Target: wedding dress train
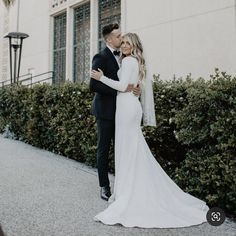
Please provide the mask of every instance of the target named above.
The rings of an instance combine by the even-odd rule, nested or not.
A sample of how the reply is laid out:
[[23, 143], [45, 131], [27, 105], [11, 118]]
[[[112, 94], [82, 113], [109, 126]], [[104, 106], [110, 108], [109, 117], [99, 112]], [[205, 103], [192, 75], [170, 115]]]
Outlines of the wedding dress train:
[[[115, 175], [114, 190], [113, 194], [109, 200], [109, 206], [103, 211], [95, 216], [94, 219], [108, 225], [121, 224], [126, 227], [159, 228], [168, 228], [183, 227], [200, 224], [206, 221], [206, 215], [208, 208], [205, 202], [181, 190], [170, 178], [164, 171], [153, 156], [145, 140], [141, 130], [142, 108], [138, 98], [131, 93], [120, 92], [117, 96], [115, 139]], [[103, 76], [100, 81], [119, 91], [124, 91], [129, 83], [137, 84], [138, 80], [138, 63], [136, 59], [132, 57], [123, 58], [122, 66], [118, 73], [120, 81], [114, 81]]]

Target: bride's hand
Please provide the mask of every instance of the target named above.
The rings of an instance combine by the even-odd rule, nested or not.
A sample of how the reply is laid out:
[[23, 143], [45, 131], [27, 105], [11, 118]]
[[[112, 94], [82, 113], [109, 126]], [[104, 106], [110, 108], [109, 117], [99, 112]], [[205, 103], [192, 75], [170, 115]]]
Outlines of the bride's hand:
[[98, 72], [97, 70], [92, 70], [90, 74], [91, 78], [92, 78], [99, 81], [103, 75], [104, 75], [102, 70], [98, 68]]

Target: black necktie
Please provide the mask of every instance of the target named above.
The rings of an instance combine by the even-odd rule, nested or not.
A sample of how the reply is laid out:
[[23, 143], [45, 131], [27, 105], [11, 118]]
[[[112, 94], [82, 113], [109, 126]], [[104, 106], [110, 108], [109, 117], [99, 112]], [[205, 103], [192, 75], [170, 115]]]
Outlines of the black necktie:
[[113, 54], [116, 56], [120, 56], [120, 51], [115, 50], [114, 52], [113, 50]]

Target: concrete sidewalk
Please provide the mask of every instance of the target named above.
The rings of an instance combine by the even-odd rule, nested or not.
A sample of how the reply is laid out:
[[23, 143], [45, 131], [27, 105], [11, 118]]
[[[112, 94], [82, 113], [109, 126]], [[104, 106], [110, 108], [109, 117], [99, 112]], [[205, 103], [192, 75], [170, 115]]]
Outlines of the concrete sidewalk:
[[[212, 226], [207, 223], [197, 226], [185, 228], [173, 229], [155, 229], [125, 228], [119, 225], [113, 226], [107, 226], [93, 220], [93, 217], [107, 206], [107, 202], [100, 200], [97, 174], [96, 170], [77, 162], [55, 154], [31, 146], [18, 141], [6, 139], [0, 136], [0, 223], [7, 236], [106, 236], [111, 235], [128, 236], [137, 235], [182, 236], [186, 235], [197, 236], [204, 235], [209, 236], [236, 235], [236, 223], [226, 220], [223, 225], [216, 227]], [[111, 176], [113, 183], [115, 177]]]

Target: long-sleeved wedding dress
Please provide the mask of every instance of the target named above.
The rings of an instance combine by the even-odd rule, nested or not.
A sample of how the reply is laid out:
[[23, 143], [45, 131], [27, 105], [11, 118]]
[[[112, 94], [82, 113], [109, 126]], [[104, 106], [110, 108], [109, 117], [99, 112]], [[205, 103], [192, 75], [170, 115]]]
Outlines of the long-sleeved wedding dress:
[[120, 81], [115, 81], [103, 76], [100, 81], [113, 88], [119, 91], [117, 97], [115, 137], [115, 175], [114, 190], [113, 194], [109, 200], [110, 204], [106, 209], [94, 217], [95, 221], [100, 221], [107, 225], [120, 224], [126, 227], [161, 228], [168, 228], [183, 227], [200, 224], [206, 221], [206, 215], [208, 208], [205, 202], [185, 192], [178, 187], [163, 170], [152, 154], [145, 140], [141, 130], [142, 109], [139, 99], [130, 92], [124, 92], [128, 84], [138, 84], [138, 61], [134, 58], [129, 56], [123, 59], [121, 68], [118, 73]]

